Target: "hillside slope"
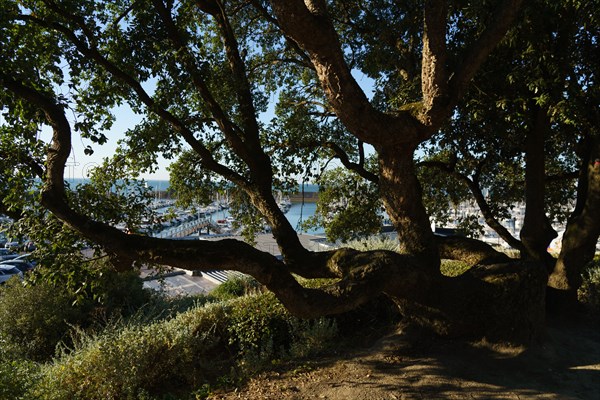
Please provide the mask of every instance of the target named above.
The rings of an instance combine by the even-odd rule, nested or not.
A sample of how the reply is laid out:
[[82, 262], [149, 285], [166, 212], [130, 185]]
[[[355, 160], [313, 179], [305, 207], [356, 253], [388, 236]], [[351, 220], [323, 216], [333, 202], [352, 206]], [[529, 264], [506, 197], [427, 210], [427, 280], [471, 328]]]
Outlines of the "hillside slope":
[[427, 338], [401, 328], [380, 340], [370, 348], [304, 362], [286, 370], [266, 372], [248, 382], [245, 386], [229, 392], [212, 394], [211, 399], [320, 399], [343, 400], [416, 399], [600, 399], [600, 321], [586, 324], [554, 321], [550, 323], [544, 341], [527, 349], [490, 345], [484, 342], [471, 343]]

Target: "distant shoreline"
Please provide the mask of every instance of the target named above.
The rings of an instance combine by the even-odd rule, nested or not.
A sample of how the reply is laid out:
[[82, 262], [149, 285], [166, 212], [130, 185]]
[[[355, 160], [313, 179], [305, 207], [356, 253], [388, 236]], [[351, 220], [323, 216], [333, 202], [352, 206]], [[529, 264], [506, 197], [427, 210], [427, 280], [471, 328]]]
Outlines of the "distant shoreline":
[[[303, 203], [301, 202], [312, 203], [317, 202], [319, 197], [319, 186], [314, 184], [299, 184], [295, 193], [287, 195], [292, 203]], [[171, 197], [169, 192], [170, 182], [167, 180], [151, 180], [139, 179], [148, 185], [147, 186], [157, 193], [156, 197], [159, 199], [170, 199]], [[89, 183], [89, 179], [85, 178], [70, 178], [64, 180], [74, 187], [79, 184]]]

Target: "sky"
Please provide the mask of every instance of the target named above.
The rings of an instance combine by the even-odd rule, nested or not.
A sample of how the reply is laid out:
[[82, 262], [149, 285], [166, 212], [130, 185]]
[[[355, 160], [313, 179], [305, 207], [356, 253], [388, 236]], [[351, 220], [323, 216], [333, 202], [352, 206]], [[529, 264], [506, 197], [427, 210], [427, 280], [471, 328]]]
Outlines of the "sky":
[[[72, 151], [66, 165], [65, 174], [65, 179], [82, 178], [87, 178], [90, 169], [102, 164], [104, 159], [113, 155], [117, 148], [119, 140], [124, 138], [126, 130], [134, 126], [142, 120], [142, 116], [134, 113], [127, 105], [124, 105], [113, 109], [116, 119], [110, 131], [104, 132], [107, 137], [107, 143], [102, 146], [92, 142], [91, 140], [82, 138], [77, 132], [73, 132], [72, 145]], [[169, 161], [162, 158], [159, 162], [159, 170], [152, 174], [142, 174], [140, 177], [146, 180], [169, 180], [169, 175], [167, 169]], [[92, 146], [94, 152], [90, 155], [85, 154], [84, 150], [88, 145]]]
[[[104, 132], [108, 139], [107, 143], [101, 146], [88, 139], [82, 138], [77, 132], [73, 132], [72, 145], [72, 151], [66, 165], [65, 174], [65, 179], [87, 178], [90, 169], [100, 165], [106, 157], [112, 156], [116, 150], [119, 140], [124, 138], [125, 132], [142, 120], [142, 116], [135, 113], [126, 105], [123, 105], [114, 109], [115, 121], [110, 131]], [[169, 180], [169, 174], [167, 170], [170, 161], [162, 158], [159, 161], [159, 168], [154, 174], [142, 174], [141, 178], [147, 180]], [[373, 94], [374, 81], [358, 71], [353, 71], [356, 80], [366, 93], [367, 97], [372, 98]], [[274, 116], [274, 104], [276, 99], [274, 95], [272, 99], [272, 104], [267, 111], [260, 116], [261, 121], [270, 121]], [[91, 155], [85, 155], [84, 150], [89, 144], [95, 152]], [[371, 153], [375, 150], [367, 149], [367, 153]], [[333, 166], [337, 166], [334, 162]]]

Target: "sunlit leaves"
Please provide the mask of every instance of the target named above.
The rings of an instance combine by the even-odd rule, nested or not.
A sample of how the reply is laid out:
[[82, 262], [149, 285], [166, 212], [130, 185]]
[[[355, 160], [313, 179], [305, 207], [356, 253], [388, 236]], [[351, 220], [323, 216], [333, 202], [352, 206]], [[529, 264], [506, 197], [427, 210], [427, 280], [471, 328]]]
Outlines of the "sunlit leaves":
[[199, 205], [201, 206], [209, 204], [212, 200], [212, 198], [219, 188], [219, 182], [216, 175], [203, 167], [197, 155], [191, 151], [185, 151], [175, 162], [170, 165], [169, 170], [171, 178], [170, 185], [170, 189], [176, 197], [180, 205], [187, 207]]
[[324, 173], [319, 180], [319, 200], [316, 213], [303, 224], [305, 228], [324, 226], [328, 239], [333, 241], [340, 240], [344, 242], [364, 236], [379, 232], [383, 221], [382, 206], [378, 191], [377, 185], [367, 181], [357, 175], [342, 168], [335, 168]]

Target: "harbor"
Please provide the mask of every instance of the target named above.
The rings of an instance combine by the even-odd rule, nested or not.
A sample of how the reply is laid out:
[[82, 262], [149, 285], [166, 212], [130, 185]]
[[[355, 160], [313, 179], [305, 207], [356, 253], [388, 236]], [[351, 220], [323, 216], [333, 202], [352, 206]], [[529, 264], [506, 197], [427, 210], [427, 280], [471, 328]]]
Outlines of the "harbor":
[[[219, 240], [225, 238], [243, 241], [235, 222], [228, 212], [228, 205], [224, 202], [214, 202], [207, 206], [199, 207], [195, 210], [186, 210], [175, 208], [175, 201], [168, 199], [157, 200], [154, 210], [157, 216], [157, 223], [143, 225], [144, 232], [158, 238], [168, 238], [184, 240]], [[145, 282], [144, 286], [174, 296], [183, 295], [206, 294], [220, 284], [241, 273], [233, 271], [191, 271], [175, 267], [170, 267], [165, 271], [158, 271], [150, 269], [142, 269], [141, 275]], [[316, 251], [322, 248], [325, 240], [319, 230], [304, 231], [301, 223], [314, 214], [316, 209], [316, 203], [294, 203], [283, 197], [279, 202], [281, 208], [290, 223], [298, 232], [298, 236], [302, 245], [309, 250]], [[281, 253], [273, 236], [266, 230], [255, 237], [255, 248], [280, 257]]]
[[[164, 292], [166, 294], [175, 296], [180, 295], [184, 295], [207, 294], [218, 285], [235, 276], [240, 276], [240, 273], [233, 271], [193, 271], [177, 268], [169, 268], [167, 272], [162, 271], [157, 276], [157, 271], [144, 269], [141, 272], [145, 287]], [[260, 250], [279, 256], [280, 252], [275, 240], [271, 234], [260, 234], [255, 237], [256, 243], [255, 247]], [[309, 250], [316, 251], [323, 249], [325, 245], [324, 237], [307, 234], [299, 233], [298, 237], [302, 245]], [[196, 239], [205, 240], [218, 240], [223, 238], [223, 236], [215, 235], [205, 235]], [[227, 238], [235, 239], [243, 241], [242, 237], [238, 235], [231, 235]]]
[[[155, 237], [185, 240], [219, 240], [223, 238], [243, 239], [240, 233], [240, 228], [228, 211], [228, 202], [218, 198], [211, 204], [191, 210], [178, 209], [166, 190], [157, 193], [154, 205], [158, 224], [148, 224], [142, 227], [146, 234], [150, 234]], [[318, 195], [318, 188], [313, 184], [307, 191], [299, 191], [284, 197], [280, 192], [276, 197], [281, 209], [285, 214], [292, 227], [298, 232], [301, 243], [309, 250], [314, 251], [333, 245], [326, 240], [322, 229], [307, 230], [302, 223], [315, 214]], [[161, 281], [153, 279], [153, 271], [143, 271], [143, 275], [146, 280], [146, 286], [176, 294], [189, 293], [205, 293], [239, 273], [228, 271], [189, 271], [175, 268], [165, 276], [161, 276]], [[438, 226], [432, 219], [432, 230], [438, 235], [461, 234], [461, 221], [474, 218], [482, 228], [479, 239], [498, 247], [507, 247], [506, 243], [490, 228], [486, 224], [477, 206], [469, 202], [453, 205], [453, 217], [442, 226]], [[510, 218], [500, 221], [511, 234], [517, 237], [523, 224], [524, 212], [524, 205], [520, 204], [513, 208]], [[256, 248], [280, 257], [280, 252], [275, 240], [266, 226], [264, 231], [256, 236]], [[547, 250], [556, 254], [560, 251], [562, 235], [565, 227], [557, 223], [554, 228], [560, 233]], [[391, 236], [396, 236], [389, 219], [385, 218], [382, 231]]]

